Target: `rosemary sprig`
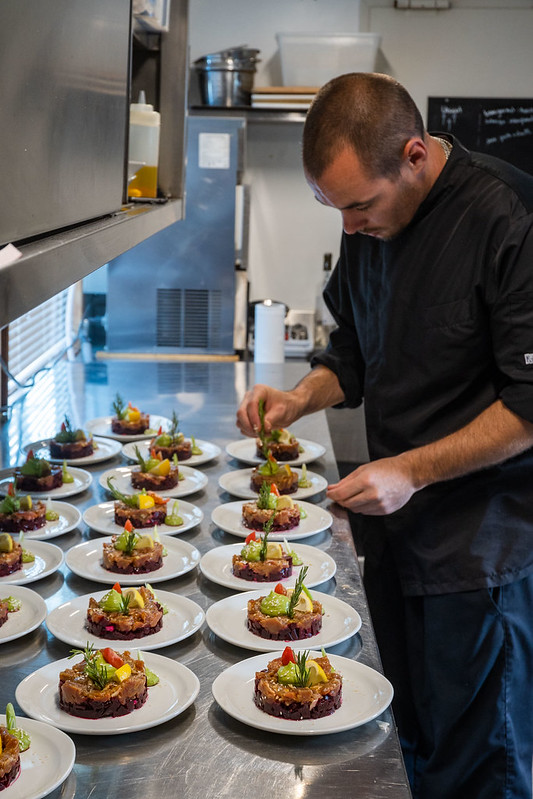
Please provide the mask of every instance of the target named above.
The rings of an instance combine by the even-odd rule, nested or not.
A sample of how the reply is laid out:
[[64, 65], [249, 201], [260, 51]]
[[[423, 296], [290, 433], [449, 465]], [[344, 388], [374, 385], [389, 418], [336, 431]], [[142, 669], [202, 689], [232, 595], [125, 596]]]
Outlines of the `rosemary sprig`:
[[128, 556], [131, 556], [135, 547], [135, 544], [138, 539], [138, 536], [134, 529], [129, 533], [127, 533], [127, 539], [125, 543], [124, 553]]
[[109, 680], [107, 674], [106, 668], [98, 664], [97, 659], [97, 653], [92, 644], [88, 643], [84, 650], [78, 649], [72, 649], [69, 659], [77, 655], [82, 655], [85, 661], [84, 668], [84, 673], [101, 689], [105, 688]]
[[289, 602], [288, 612], [287, 614], [289, 618], [294, 618], [294, 609], [300, 597], [300, 595], [303, 589], [304, 580], [308, 570], [308, 566], [304, 566], [301, 570], [296, 581], [294, 589]]
[[[273, 517], [270, 518], [263, 526], [264, 535], [261, 539], [261, 544], [259, 552], [260, 561], [263, 562], [266, 560], [267, 556], [268, 540], [268, 536], [272, 526], [271, 520]], [[269, 524], [270, 522], [270, 528], [268, 529]]]
[[147, 472], [148, 470], [147, 462], [144, 460], [142, 456], [138, 446], [136, 445], [135, 444], [134, 449], [140, 468], [140, 472]]
[[259, 495], [257, 502], [257, 507], [260, 509], [268, 509], [269, 505], [270, 488], [270, 484], [265, 480], [260, 486]]
[[112, 404], [112, 407], [118, 419], [123, 419], [125, 416], [125, 404], [123, 399], [117, 391], [116, 397]]
[[306, 663], [309, 656], [309, 650], [304, 650], [306, 651], [296, 653], [296, 669], [295, 667], [296, 674], [295, 685], [301, 687], [306, 687], [309, 679], [310, 670], [306, 667]]
[[179, 420], [177, 414], [173, 409], [171, 420], [171, 426], [168, 432], [169, 435], [174, 439], [177, 435], [179, 431]]
[[115, 499], [124, 503], [129, 507], [138, 508], [138, 502], [137, 495], [126, 495], [122, 493], [110, 482], [116, 478], [110, 476], [107, 480], [107, 485], [110, 492]]
[[260, 397], [258, 404], [258, 413], [261, 425], [258, 435], [260, 439], [263, 444], [265, 443], [266, 436], [264, 422], [265, 412], [264, 403], [264, 399]]

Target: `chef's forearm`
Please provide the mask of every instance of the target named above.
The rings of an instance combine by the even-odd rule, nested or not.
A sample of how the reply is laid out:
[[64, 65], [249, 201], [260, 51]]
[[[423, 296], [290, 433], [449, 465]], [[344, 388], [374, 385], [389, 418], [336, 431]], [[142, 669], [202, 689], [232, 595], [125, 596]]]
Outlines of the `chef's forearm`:
[[499, 400], [491, 405], [467, 425], [454, 433], [432, 443], [397, 456], [409, 474], [415, 490], [440, 481], [456, 478], [499, 463], [521, 453], [533, 445], [533, 424], [516, 415]]
[[345, 397], [336, 374], [322, 364], [312, 369], [295, 387], [290, 393], [293, 397], [299, 411], [298, 417], [313, 413], [343, 402]]

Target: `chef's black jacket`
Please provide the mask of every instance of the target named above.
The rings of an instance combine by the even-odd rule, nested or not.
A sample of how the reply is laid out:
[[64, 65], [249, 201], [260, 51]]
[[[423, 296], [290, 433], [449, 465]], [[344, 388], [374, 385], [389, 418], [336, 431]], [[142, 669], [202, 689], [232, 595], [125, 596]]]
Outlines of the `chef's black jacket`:
[[[409, 225], [392, 240], [382, 241], [359, 234], [343, 234], [340, 259], [325, 290], [325, 299], [338, 325], [325, 352], [314, 357], [312, 365], [323, 364], [335, 372], [346, 397], [344, 405], [356, 408], [363, 399], [370, 459], [384, 458], [432, 442], [461, 428], [498, 398], [517, 415], [533, 423], [533, 177], [495, 158], [467, 151], [455, 138], [449, 160]], [[405, 507], [386, 517], [363, 517], [369, 535], [385, 535], [392, 548], [405, 595], [446, 593], [508, 583], [533, 572], [533, 450], [529, 450], [509, 460], [466, 476], [432, 485], [414, 494]]]

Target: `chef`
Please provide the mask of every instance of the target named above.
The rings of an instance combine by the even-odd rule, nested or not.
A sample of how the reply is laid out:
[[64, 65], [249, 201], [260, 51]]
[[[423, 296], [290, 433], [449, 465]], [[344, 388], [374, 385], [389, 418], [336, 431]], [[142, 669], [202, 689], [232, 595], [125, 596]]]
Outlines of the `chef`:
[[364, 531], [365, 585], [384, 668], [395, 689], [394, 710], [414, 799], [531, 799], [533, 734], [533, 478], [533, 178], [496, 158], [470, 152], [449, 134], [429, 134], [409, 93], [388, 75], [354, 73], [338, 77], [321, 89], [309, 111], [304, 129], [303, 162], [306, 179], [318, 202], [341, 211], [343, 226], [340, 258], [323, 296], [337, 323], [326, 350], [312, 359], [312, 371], [290, 392], [258, 384], [244, 396], [236, 422], [246, 436], [259, 430], [258, 399], [265, 400], [265, 431], [327, 407], [364, 406], [370, 460], [328, 489], [328, 497], [361, 516]]

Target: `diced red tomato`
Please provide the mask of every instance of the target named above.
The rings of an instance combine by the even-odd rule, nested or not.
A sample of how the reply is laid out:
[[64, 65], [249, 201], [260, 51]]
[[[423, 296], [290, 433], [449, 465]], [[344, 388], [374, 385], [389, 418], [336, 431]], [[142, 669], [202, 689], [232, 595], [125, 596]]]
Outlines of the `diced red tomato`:
[[15, 487], [14, 483], [9, 483], [8, 486], [8, 495], [13, 497], [14, 495], [15, 497]]
[[279, 489], [275, 483], [271, 483], [270, 488], [270, 493], [271, 493], [279, 497], [280, 495]]
[[34, 453], [32, 449], [29, 449], [27, 455], [27, 460], [30, 460], [34, 458]]
[[59, 428], [63, 431], [66, 431], [66, 427], [65, 422], [62, 422], [61, 424], [61, 428]]
[[162, 426], [160, 426], [157, 433], [158, 437], [160, 435], [162, 435]]
[[122, 590], [120, 585], [117, 581], [113, 586], [113, 590], [114, 590], [121, 594], [122, 592]]
[[274, 591], [279, 594], [286, 595], [287, 595], [287, 592], [285, 587], [280, 583], [279, 583], [275, 586]]
[[245, 544], [247, 545], [251, 543], [253, 541], [257, 541], [257, 537], [255, 532], [251, 532], [246, 538], [245, 540]]
[[282, 665], [286, 666], [289, 662], [296, 663], [296, 659], [293, 651], [290, 646], [286, 646], [282, 654]]
[[112, 648], [108, 647], [101, 650], [102, 655], [106, 662], [115, 668], [119, 668], [124, 665], [124, 662], [117, 652], [115, 652]]
[[124, 530], [129, 533], [131, 533], [133, 530], [134, 529], [130, 519], [127, 519], [124, 526]]

